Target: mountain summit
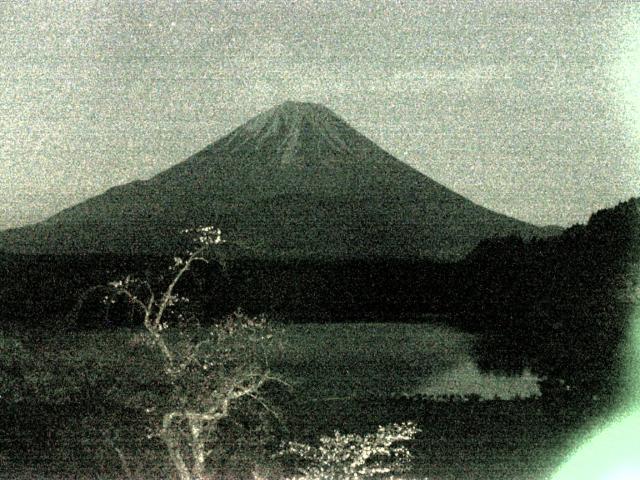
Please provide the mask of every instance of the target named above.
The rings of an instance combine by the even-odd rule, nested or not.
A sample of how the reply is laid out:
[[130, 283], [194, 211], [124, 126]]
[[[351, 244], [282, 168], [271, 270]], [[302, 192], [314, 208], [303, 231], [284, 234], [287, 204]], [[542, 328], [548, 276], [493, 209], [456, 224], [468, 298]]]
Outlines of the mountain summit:
[[529, 237], [535, 235], [544, 236], [549, 231], [488, 210], [451, 191], [395, 158], [358, 132], [332, 111], [322, 105], [289, 101], [260, 114], [184, 161], [146, 181], [139, 181], [117, 187], [57, 214], [42, 223], [0, 233], [0, 250], [29, 253], [76, 253], [93, 252], [142, 253], [173, 253], [180, 243], [179, 230], [200, 225], [220, 225], [228, 239], [238, 241], [264, 256], [347, 258], [379, 256], [454, 259], [466, 254], [483, 238], [513, 234]]
[[270, 158], [278, 159], [282, 165], [293, 165], [301, 168], [330, 163], [340, 158], [348, 158], [352, 148], [359, 135], [342, 120], [327, 108], [317, 104], [288, 101], [257, 116], [235, 131], [228, 137], [225, 146], [230, 152], [242, 152], [249, 148], [270, 149]]
[[386, 174], [405, 176], [409, 171], [422, 177], [419, 173], [401, 163], [354, 129], [329, 109], [317, 104], [288, 101], [258, 115], [184, 162], [158, 175], [151, 182], [157, 184], [180, 184], [185, 177], [196, 178], [209, 191], [227, 199], [243, 200], [289, 193], [344, 196], [353, 193], [369, 196], [364, 188], [383, 189], [385, 194], [393, 195], [396, 185], [390, 184]]

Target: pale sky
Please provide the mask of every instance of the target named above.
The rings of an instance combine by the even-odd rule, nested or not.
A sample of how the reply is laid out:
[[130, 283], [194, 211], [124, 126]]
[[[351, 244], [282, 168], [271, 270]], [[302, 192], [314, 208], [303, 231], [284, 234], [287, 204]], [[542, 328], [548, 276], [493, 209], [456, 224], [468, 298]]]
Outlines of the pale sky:
[[448, 187], [489, 208], [534, 223], [567, 225], [586, 221], [590, 213], [640, 193], [640, 2], [584, 1], [371, 2], [333, 1], [314, 2], [164, 1], [128, 2], [0, 1], [0, 229], [37, 221], [118, 184], [150, 177], [189, 156], [263, 110], [286, 100], [314, 101], [326, 105], [383, 148]]

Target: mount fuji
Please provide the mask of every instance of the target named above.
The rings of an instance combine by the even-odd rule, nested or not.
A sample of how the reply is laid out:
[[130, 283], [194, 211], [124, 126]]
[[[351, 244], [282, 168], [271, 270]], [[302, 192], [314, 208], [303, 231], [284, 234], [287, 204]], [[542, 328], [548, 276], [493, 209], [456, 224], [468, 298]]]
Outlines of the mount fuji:
[[218, 225], [227, 239], [245, 246], [255, 255], [273, 258], [287, 257], [340, 259], [381, 257], [456, 260], [466, 254], [482, 239], [515, 234], [525, 238], [559, 233], [559, 228], [534, 226], [484, 208], [450, 190], [387, 153], [326, 107], [313, 103], [286, 102], [260, 114], [187, 159], [149, 179], [114, 187], [102, 194], [62, 211], [38, 224], [0, 232], [0, 250], [18, 253], [65, 253], [172, 254], [183, 245], [181, 230], [203, 225]]

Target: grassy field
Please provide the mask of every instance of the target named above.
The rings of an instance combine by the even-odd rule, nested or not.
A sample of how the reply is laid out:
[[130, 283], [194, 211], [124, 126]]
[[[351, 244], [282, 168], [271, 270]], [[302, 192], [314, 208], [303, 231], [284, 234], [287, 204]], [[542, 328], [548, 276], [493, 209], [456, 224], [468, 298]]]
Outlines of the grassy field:
[[[418, 396], [397, 398], [399, 393], [417, 393], [415, 389], [434, 378], [446, 378], [446, 374], [468, 361], [472, 337], [439, 327], [415, 324], [352, 324], [330, 325], [309, 324], [282, 327], [284, 351], [273, 358], [274, 369], [289, 379], [295, 387], [293, 396], [284, 399], [280, 407], [287, 438], [314, 442], [319, 436], [337, 430], [364, 434], [383, 424], [408, 420], [416, 421], [423, 431], [410, 446], [415, 455], [415, 476], [432, 479], [543, 479], [559, 463], [574, 433], [584, 423], [590, 406], [581, 410], [560, 408], [548, 399], [511, 401], [435, 402]], [[42, 371], [36, 372], [39, 396], [19, 403], [2, 403], [0, 422], [0, 475], [4, 478], [122, 478], [122, 469], [114, 447], [119, 447], [142, 478], [171, 478], [171, 470], [158, 439], [146, 439], [146, 427], [150, 421], [140, 411], [125, 406], [143, 402], [146, 394], [160, 377], [159, 363], [153, 353], [131, 342], [133, 331], [121, 330], [76, 333], [51, 337], [30, 335], [21, 341], [35, 356]]]

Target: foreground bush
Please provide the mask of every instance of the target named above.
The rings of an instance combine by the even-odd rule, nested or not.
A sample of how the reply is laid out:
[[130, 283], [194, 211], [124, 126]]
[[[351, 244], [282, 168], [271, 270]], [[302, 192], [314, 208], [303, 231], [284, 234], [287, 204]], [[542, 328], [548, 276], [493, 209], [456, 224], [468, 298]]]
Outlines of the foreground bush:
[[319, 446], [311, 446], [303, 443], [289, 442], [280, 454], [296, 457], [304, 463], [298, 469], [299, 474], [287, 480], [342, 480], [391, 479], [410, 470], [411, 454], [406, 445], [395, 445], [399, 442], [405, 442], [413, 439], [420, 430], [411, 422], [378, 427], [378, 432], [362, 436], [353, 434], [343, 434], [336, 431], [333, 437], [321, 437]]

